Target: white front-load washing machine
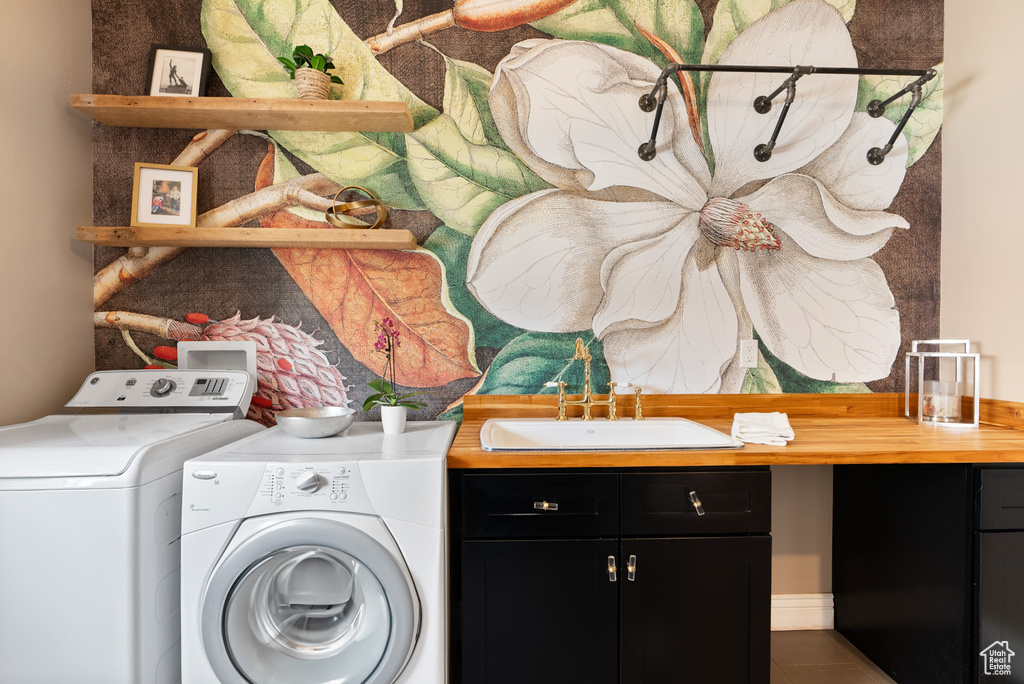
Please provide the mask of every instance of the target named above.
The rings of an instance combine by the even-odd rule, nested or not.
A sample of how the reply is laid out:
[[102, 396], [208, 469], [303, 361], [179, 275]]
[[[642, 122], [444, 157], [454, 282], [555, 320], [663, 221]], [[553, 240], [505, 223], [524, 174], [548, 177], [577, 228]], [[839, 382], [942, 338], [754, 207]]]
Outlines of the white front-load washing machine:
[[9, 684], [162, 684], [180, 681], [180, 512], [183, 462], [202, 453], [265, 429], [243, 418], [251, 398], [251, 380], [245, 371], [138, 370], [93, 372], [61, 413], [0, 429], [0, 683]]
[[379, 422], [358, 422], [341, 435], [319, 439], [301, 439], [274, 428], [191, 460], [185, 464], [182, 521], [182, 671], [184, 684], [444, 684], [447, 680], [446, 457], [457, 427], [453, 422], [410, 422], [402, 435], [384, 435]]

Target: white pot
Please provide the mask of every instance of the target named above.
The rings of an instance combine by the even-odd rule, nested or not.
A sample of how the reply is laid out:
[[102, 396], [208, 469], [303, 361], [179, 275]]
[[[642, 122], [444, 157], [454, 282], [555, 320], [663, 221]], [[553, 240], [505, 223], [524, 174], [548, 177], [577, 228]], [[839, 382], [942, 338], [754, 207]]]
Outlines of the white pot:
[[399, 434], [404, 432], [407, 414], [407, 407], [403, 406], [391, 406], [381, 405], [381, 418], [384, 434]]

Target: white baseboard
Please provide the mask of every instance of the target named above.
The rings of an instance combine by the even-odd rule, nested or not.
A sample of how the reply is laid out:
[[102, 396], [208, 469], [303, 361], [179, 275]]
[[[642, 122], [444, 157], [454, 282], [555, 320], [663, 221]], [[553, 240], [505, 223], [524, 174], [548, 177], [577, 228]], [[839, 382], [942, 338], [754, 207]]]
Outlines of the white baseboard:
[[828, 593], [820, 594], [777, 594], [771, 596], [771, 630], [776, 631], [803, 630], [821, 630], [834, 628], [834, 607], [833, 594]]

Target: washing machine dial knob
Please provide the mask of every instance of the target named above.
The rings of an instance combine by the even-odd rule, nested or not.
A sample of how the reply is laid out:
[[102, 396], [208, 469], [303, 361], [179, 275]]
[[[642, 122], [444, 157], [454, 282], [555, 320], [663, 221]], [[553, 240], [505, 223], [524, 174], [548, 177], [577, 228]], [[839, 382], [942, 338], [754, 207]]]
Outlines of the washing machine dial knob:
[[306, 472], [299, 476], [295, 487], [302, 492], [313, 493], [319, 490], [324, 485], [324, 480], [317, 474], [313, 472]]
[[151, 389], [151, 395], [155, 397], [164, 397], [170, 394], [175, 389], [176, 385], [172, 380], [165, 378], [159, 378], [154, 383]]

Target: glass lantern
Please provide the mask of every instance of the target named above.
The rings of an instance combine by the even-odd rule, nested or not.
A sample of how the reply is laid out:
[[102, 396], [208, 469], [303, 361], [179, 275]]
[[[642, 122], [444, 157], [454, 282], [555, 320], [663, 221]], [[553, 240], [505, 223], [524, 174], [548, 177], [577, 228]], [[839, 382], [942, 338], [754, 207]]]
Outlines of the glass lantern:
[[[905, 417], [916, 418], [918, 423], [958, 427], [978, 427], [980, 414], [980, 354], [971, 352], [970, 340], [914, 340], [912, 344], [912, 350], [906, 354], [905, 382]], [[912, 412], [911, 397], [916, 394], [916, 413]]]

